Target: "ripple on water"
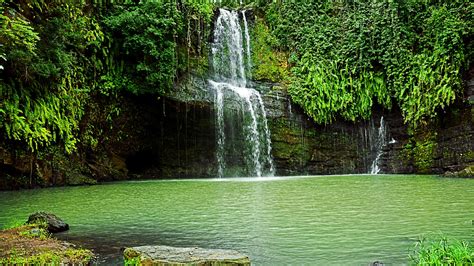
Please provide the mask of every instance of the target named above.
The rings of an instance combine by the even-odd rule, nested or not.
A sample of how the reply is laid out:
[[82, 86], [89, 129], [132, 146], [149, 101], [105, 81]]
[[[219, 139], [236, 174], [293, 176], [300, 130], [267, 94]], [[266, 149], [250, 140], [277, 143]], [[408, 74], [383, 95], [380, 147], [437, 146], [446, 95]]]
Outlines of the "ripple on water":
[[99, 186], [58, 188], [5, 192], [0, 192], [0, 226], [26, 218], [29, 213], [38, 210], [52, 211], [72, 225], [70, 231], [58, 237], [82, 243], [87, 247], [95, 248], [104, 262], [113, 263], [120, 261], [120, 248], [124, 246], [153, 244], [179, 246], [199, 246], [207, 248], [226, 248], [239, 250], [250, 255], [255, 264], [367, 264], [374, 261], [401, 264], [408, 262], [407, 251], [420, 235], [436, 235], [441, 233], [449, 236], [473, 241], [474, 197], [474, 180], [464, 179], [447, 179], [425, 176], [381, 175], [348, 175], [342, 176], [247, 178], [191, 180], [139, 181], [133, 182], [111, 183]]

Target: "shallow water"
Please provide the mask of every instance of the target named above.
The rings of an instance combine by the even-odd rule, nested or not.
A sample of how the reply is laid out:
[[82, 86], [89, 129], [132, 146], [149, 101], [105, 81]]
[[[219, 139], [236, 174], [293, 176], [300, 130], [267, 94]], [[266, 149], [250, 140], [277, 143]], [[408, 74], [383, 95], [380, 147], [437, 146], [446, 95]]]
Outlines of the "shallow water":
[[59, 238], [79, 243], [96, 251], [104, 264], [116, 264], [121, 261], [120, 248], [125, 246], [144, 245], [198, 246], [208, 248], [225, 248], [238, 250], [249, 255], [255, 265], [303, 264], [320, 265], [336, 264], [363, 265], [376, 261], [399, 265], [408, 263], [409, 249], [420, 236], [436, 236], [441, 234], [474, 242], [474, 179], [449, 179], [427, 176], [377, 175], [349, 175], [344, 176], [295, 177], [285, 178], [244, 178], [216, 180], [176, 180], [110, 183], [104, 185], [85, 187], [69, 187], [9, 192], [0, 192], [0, 226], [24, 219], [33, 211], [42, 210], [53, 212], [70, 224], [70, 231], [58, 235]]

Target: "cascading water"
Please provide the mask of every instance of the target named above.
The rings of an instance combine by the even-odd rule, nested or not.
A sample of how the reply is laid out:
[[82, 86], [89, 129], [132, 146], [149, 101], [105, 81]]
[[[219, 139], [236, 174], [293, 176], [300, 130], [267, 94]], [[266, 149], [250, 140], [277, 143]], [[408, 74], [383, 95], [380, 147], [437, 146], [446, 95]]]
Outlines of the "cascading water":
[[246, 43], [247, 63], [247, 70], [250, 72], [252, 66], [251, 65], [251, 57], [250, 42], [250, 38], [248, 26], [246, 15], [246, 10], [244, 10], [243, 12], [242, 10], [242, 15], [244, 24], [245, 36]]
[[[238, 12], [221, 9], [215, 24], [214, 37], [212, 48], [212, 64], [214, 72], [213, 79], [208, 81], [215, 94], [216, 124], [216, 142], [217, 148], [216, 153], [219, 177], [237, 175], [260, 176], [274, 174], [274, 166], [271, 154], [271, 146], [270, 133], [268, 128], [265, 109], [261, 95], [257, 90], [247, 87], [246, 72], [250, 73], [250, 40], [245, 12], [241, 12], [245, 30], [243, 35]], [[244, 39], [246, 46], [244, 50]]]
[[374, 145], [376, 151], [376, 155], [374, 160], [372, 162], [370, 169], [370, 174], [376, 174], [380, 173], [380, 165], [379, 167], [380, 159], [381, 157], [383, 152], [383, 148], [387, 143], [387, 131], [383, 116], [382, 115], [380, 122], [377, 135], [375, 140]]

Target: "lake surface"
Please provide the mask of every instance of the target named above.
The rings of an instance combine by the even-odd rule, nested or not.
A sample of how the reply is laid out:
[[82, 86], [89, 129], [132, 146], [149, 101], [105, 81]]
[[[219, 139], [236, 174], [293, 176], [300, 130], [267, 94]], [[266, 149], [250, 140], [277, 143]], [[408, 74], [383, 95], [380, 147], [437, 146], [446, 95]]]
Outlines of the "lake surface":
[[251, 178], [200, 180], [180, 180], [125, 182], [86, 187], [71, 187], [5, 192], [0, 192], [0, 227], [18, 220], [24, 220], [32, 211], [41, 210], [53, 212], [70, 224], [70, 231], [57, 236], [94, 249], [104, 264], [118, 264], [121, 260], [120, 248], [125, 246], [146, 245], [196, 246], [208, 248], [221, 248], [238, 250], [249, 255], [255, 265], [307, 264], [316, 265], [366, 265], [375, 261], [398, 265], [408, 263], [409, 250], [420, 236], [437, 236], [441, 234], [474, 242], [474, 179], [450, 179], [428, 176], [377, 175], [349, 175], [343, 176], [292, 177], [282, 178]]

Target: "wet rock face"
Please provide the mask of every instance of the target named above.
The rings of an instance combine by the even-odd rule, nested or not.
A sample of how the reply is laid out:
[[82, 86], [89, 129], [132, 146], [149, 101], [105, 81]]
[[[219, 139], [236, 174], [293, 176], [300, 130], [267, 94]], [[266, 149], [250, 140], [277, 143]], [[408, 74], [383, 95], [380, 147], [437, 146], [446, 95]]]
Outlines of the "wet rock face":
[[37, 212], [30, 215], [27, 222], [29, 224], [42, 223], [46, 223], [48, 226], [47, 230], [51, 233], [56, 233], [66, 231], [69, 229], [69, 225], [66, 223], [61, 219], [55, 215], [50, 213], [42, 212]]
[[283, 88], [273, 85], [264, 95], [264, 99], [272, 140], [272, 152], [275, 162], [278, 175], [325, 174], [369, 173], [372, 162], [375, 158], [376, 152], [373, 147], [380, 122], [380, 114], [370, 121], [355, 123], [336, 122], [327, 126], [316, 125], [303, 111], [300, 107], [293, 104]]
[[[470, 165], [474, 165], [474, 121], [473, 117], [474, 111], [473, 105], [466, 104], [453, 107], [439, 116], [437, 120], [424, 127], [421, 127], [411, 135], [408, 134], [406, 129], [403, 131], [397, 130], [396, 123], [391, 129], [391, 134], [397, 139], [397, 143], [387, 145], [384, 149], [382, 160], [382, 169], [388, 173], [429, 173], [442, 174], [446, 172], [455, 172], [463, 170]], [[391, 121], [397, 121], [395, 118]]]
[[282, 175], [317, 174], [339, 174], [370, 173], [371, 165], [378, 153], [374, 148], [381, 119], [383, 115], [386, 128], [385, 144], [380, 152], [379, 167], [382, 173], [443, 173], [447, 171], [460, 171], [474, 163], [474, 105], [468, 104], [452, 107], [435, 121], [424, 128], [420, 128], [410, 135], [408, 129], [399, 110], [395, 108], [389, 112], [381, 109], [374, 109], [372, 120], [353, 123], [338, 121], [326, 126], [315, 125], [301, 108], [291, 103], [284, 89], [272, 84], [264, 84], [258, 88], [264, 92], [264, 100], [272, 138], [272, 153], [276, 164], [277, 174]]
[[457, 103], [441, 113], [439, 113], [438, 118], [427, 125], [423, 126], [416, 130], [410, 136], [400, 116], [393, 116], [390, 130], [392, 135], [397, 139], [397, 143], [391, 144], [385, 147], [382, 159], [382, 168], [389, 173], [436, 173], [436, 174], [461, 172], [474, 164], [474, 103], [470, 100], [474, 93], [474, 73], [471, 69], [470, 74], [471, 78], [466, 78], [464, 99], [461, 103]]
[[[472, 121], [472, 107], [455, 109], [442, 116], [436, 124], [413, 135], [408, 135], [408, 130], [399, 111], [394, 109], [390, 112], [375, 109], [373, 119], [354, 123], [339, 121], [327, 126], [316, 125], [298, 106], [292, 104], [284, 89], [276, 84], [254, 83], [252, 86], [261, 92], [267, 116], [268, 125], [271, 133], [272, 153], [277, 175], [336, 174], [369, 173], [377, 152], [373, 149], [382, 115], [387, 127], [386, 144], [381, 152], [379, 167], [382, 173], [441, 173], [461, 170], [474, 161], [474, 127]], [[134, 136], [132, 142], [116, 143], [114, 149], [123, 144], [122, 156], [127, 159], [127, 167], [132, 178], [136, 176], [150, 178], [189, 178], [216, 177], [217, 170], [216, 165], [215, 113], [212, 93], [199, 89], [197, 94], [192, 94], [192, 86], [206, 86], [206, 81], [190, 79], [190, 82], [170, 98], [137, 102], [134, 109], [128, 113], [140, 113], [144, 115], [129, 121], [136, 132], [129, 134]]]
[[[104, 135], [108, 140], [101, 140], [100, 149], [70, 156], [57, 153], [34, 159], [31, 154], [0, 143], [0, 185], [0, 189], [39, 186], [93, 184], [98, 181], [150, 178], [212, 178], [217, 176], [216, 143], [216, 112], [214, 104], [215, 95], [204, 77], [190, 77], [181, 80], [174, 92], [166, 97], [124, 95], [119, 105], [121, 109], [120, 116], [114, 119], [113, 130]], [[387, 141], [381, 153], [379, 167], [382, 173], [433, 173], [458, 172], [474, 164], [474, 104], [468, 101], [449, 108], [434, 122], [414, 132], [410, 132], [404, 122], [399, 110], [374, 110], [372, 119], [355, 123], [339, 121], [327, 126], [316, 125], [297, 105], [292, 104], [286, 90], [277, 84], [265, 83], [254, 83], [249, 86], [259, 91], [262, 95], [272, 142], [271, 149], [277, 175], [300, 175], [369, 173], [377, 152], [373, 148], [382, 115], [387, 127]], [[466, 100], [473, 95], [474, 83], [471, 79], [466, 94]], [[243, 159], [235, 157], [235, 162]], [[235, 149], [242, 149], [237, 144]]]
[[[207, 86], [190, 78], [191, 84], [186, 83], [170, 97], [157, 100], [144, 100], [134, 105], [137, 110], [124, 111], [124, 113], [142, 113], [143, 117], [138, 117], [130, 121], [135, 132], [128, 135], [134, 135], [133, 140], [123, 147], [121, 155], [127, 159], [127, 167], [132, 177], [157, 178], [197, 178], [217, 176], [216, 147], [216, 125], [212, 91], [206, 95], [203, 89], [196, 89], [199, 93], [192, 96], [190, 86]], [[379, 125], [380, 115], [371, 121], [355, 124], [351, 123], [337, 122], [329, 126], [318, 126], [297, 106], [291, 103], [284, 89], [275, 84], [257, 83], [250, 85], [261, 92], [271, 134], [272, 152], [277, 175], [328, 174], [368, 173], [376, 152], [372, 146]], [[116, 143], [113, 148], [117, 149], [124, 144]], [[233, 158], [237, 161], [242, 158]]]
[[244, 266], [250, 265], [250, 260], [247, 256], [232, 250], [210, 249], [204, 249], [195, 247], [191, 248], [180, 248], [165, 246], [143, 246], [139, 247], [135, 247], [124, 249], [124, 256], [125, 260], [139, 260], [141, 264], [146, 265], [221, 265]]
[[205, 101], [197, 101], [193, 100], [179, 101], [170, 98], [146, 99], [137, 99], [134, 104], [128, 107], [132, 113], [139, 113], [141, 117], [129, 120], [130, 123], [125, 131], [129, 136], [124, 142], [118, 143], [110, 149], [119, 149], [118, 154], [125, 158], [129, 176], [133, 178], [197, 178], [214, 177], [217, 170], [215, 154], [215, 127], [214, 112], [211, 104]]

